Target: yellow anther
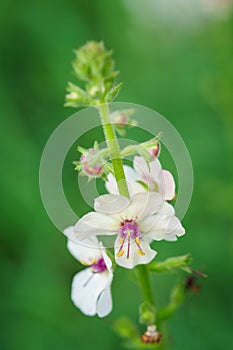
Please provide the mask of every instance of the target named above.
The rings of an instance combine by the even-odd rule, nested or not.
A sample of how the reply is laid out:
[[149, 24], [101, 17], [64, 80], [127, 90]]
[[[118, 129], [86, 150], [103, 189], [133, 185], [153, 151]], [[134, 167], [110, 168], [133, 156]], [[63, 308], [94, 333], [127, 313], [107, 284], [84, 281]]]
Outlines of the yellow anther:
[[95, 259], [91, 259], [93, 260], [90, 260], [89, 264], [92, 265], [97, 263], [97, 260]]
[[80, 260], [80, 263], [85, 266], [88, 266], [92, 264], [83, 260]]
[[135, 240], [137, 244], [140, 244], [140, 240], [137, 236]]
[[128, 236], [129, 238], [131, 236], [131, 232], [129, 230], [127, 234]]
[[145, 253], [139, 249], [138, 248], [137, 253], [140, 254], [138, 255], [145, 256]]
[[115, 255], [118, 257], [120, 257], [124, 254], [124, 250], [122, 249]]

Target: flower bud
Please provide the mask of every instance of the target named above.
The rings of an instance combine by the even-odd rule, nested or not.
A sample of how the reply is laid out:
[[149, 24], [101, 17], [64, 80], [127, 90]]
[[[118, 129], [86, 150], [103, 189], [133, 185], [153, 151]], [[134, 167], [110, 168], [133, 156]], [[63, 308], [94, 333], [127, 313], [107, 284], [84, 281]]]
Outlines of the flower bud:
[[158, 144], [154, 146], [147, 149], [150, 155], [154, 158], [158, 158], [160, 154], [161, 146], [160, 148], [160, 143], [158, 143]]
[[104, 171], [102, 165], [98, 162], [93, 163], [93, 157], [96, 153], [96, 151], [92, 148], [90, 149], [88, 149], [88, 153], [83, 154], [80, 159], [81, 166], [84, 173], [89, 176], [92, 177], [100, 177], [102, 176]]
[[128, 119], [129, 121], [127, 114], [123, 112], [115, 115], [114, 115], [113, 119], [113, 123], [120, 127], [124, 127], [127, 123], [128, 125]]

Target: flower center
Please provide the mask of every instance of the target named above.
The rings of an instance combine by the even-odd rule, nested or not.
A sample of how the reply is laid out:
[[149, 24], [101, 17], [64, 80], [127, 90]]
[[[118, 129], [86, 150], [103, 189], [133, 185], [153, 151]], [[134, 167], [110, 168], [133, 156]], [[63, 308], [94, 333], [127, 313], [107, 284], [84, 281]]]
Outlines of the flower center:
[[115, 256], [120, 257], [124, 255], [125, 251], [123, 248], [126, 242], [127, 252], [126, 258], [129, 259], [130, 251], [130, 245], [132, 240], [136, 243], [137, 247], [137, 253], [142, 256], [146, 255], [145, 254], [142, 249], [140, 245], [140, 241], [142, 237], [142, 234], [140, 230], [136, 221], [137, 220], [131, 219], [126, 219], [121, 222], [118, 234], [119, 237], [120, 245], [118, 252]]
[[93, 263], [90, 265], [93, 273], [98, 273], [103, 272], [107, 269], [104, 259], [101, 257], [98, 261]]

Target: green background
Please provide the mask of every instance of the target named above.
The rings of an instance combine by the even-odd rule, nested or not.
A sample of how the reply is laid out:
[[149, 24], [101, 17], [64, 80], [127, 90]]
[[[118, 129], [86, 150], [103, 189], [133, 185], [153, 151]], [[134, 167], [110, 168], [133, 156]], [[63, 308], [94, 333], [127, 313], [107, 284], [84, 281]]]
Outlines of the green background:
[[[38, 176], [40, 158], [47, 140], [55, 128], [74, 111], [63, 107], [66, 82], [72, 78], [71, 69], [74, 48], [81, 46], [88, 40], [103, 40], [108, 48], [112, 48], [124, 87], [118, 100], [144, 105], [156, 110], [166, 117], [177, 129], [182, 136], [190, 152], [194, 168], [195, 184], [192, 202], [183, 223], [188, 233], [176, 243], [160, 243], [155, 245], [159, 252], [158, 261], [173, 255], [192, 253], [194, 260], [193, 266], [208, 274], [208, 279], [199, 281], [202, 289], [184, 304], [168, 324], [171, 337], [171, 349], [207, 349], [232, 348], [232, 257], [233, 247], [232, 224], [232, 206], [233, 188], [232, 184], [233, 116], [232, 90], [233, 82], [233, 17], [231, 13], [222, 18], [207, 17], [196, 14], [195, 19], [183, 21], [186, 14], [180, 11], [178, 20], [172, 17], [171, 12], [161, 18], [159, 12], [155, 10], [147, 17], [146, 7], [150, 6], [151, 1], [141, 1], [141, 11], [135, 11], [136, 1], [34, 1], [22, 0], [17, 2], [9, 0], [1, 3], [0, 24], [0, 52], [1, 70], [0, 74], [1, 118], [0, 136], [1, 142], [1, 173], [0, 177], [1, 209], [1, 263], [0, 267], [1, 285], [0, 309], [1, 315], [0, 350], [95, 349], [122, 349], [121, 341], [109, 325], [115, 317], [127, 315], [137, 322], [138, 308], [142, 296], [124, 270], [118, 269], [113, 285], [114, 310], [109, 318], [103, 319], [85, 317], [70, 302], [70, 286], [73, 274], [81, 269], [81, 265], [71, 257], [66, 248], [66, 240], [49, 220], [40, 199]], [[74, 146], [65, 164], [64, 175], [64, 184], [71, 202], [76, 203], [77, 213], [86, 212], [87, 208], [79, 209], [79, 196], [74, 187], [78, 183], [71, 162], [77, 155]], [[153, 276], [154, 292], [159, 306], [163, 305], [167, 298], [169, 289], [180, 277], [179, 273], [174, 275]], [[138, 140], [143, 140], [145, 135], [138, 133]]]

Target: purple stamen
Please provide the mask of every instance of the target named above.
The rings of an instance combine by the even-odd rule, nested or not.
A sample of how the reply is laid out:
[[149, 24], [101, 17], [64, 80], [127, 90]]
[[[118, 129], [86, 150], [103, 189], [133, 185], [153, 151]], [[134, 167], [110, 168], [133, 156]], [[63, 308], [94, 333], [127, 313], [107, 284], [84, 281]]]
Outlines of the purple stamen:
[[127, 254], [127, 259], [129, 259], [130, 249], [130, 236], [128, 236], [128, 241]]
[[116, 256], [119, 257], [123, 256], [125, 252], [123, 248], [126, 238], [127, 240], [127, 253], [126, 258], [129, 259], [130, 252], [130, 248], [131, 240], [135, 241], [139, 249], [137, 251], [139, 255], [145, 255], [140, 246], [140, 241], [142, 234], [135, 219], [122, 219], [119, 230], [118, 234], [120, 243], [120, 247]]
[[104, 259], [101, 257], [97, 262], [90, 265], [94, 273], [98, 273], [103, 272], [107, 269]]

